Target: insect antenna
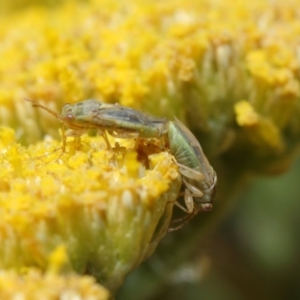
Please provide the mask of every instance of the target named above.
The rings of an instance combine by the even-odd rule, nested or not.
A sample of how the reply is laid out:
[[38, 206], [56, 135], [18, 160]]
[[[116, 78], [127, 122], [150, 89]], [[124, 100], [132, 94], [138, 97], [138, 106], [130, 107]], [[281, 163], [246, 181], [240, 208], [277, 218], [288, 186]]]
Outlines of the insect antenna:
[[24, 100], [32, 103], [32, 107], [38, 107], [43, 109], [48, 112], [54, 116], [59, 119], [60, 118], [59, 114], [46, 107], [39, 103], [35, 101], [28, 98], [24, 98]]
[[172, 223], [177, 223], [182, 221], [183, 222], [179, 225], [175, 227], [171, 228], [168, 229], [168, 232], [172, 232], [176, 231], [181, 228], [186, 224], [196, 215], [196, 211], [195, 211], [191, 213], [186, 215], [183, 217], [172, 221]]

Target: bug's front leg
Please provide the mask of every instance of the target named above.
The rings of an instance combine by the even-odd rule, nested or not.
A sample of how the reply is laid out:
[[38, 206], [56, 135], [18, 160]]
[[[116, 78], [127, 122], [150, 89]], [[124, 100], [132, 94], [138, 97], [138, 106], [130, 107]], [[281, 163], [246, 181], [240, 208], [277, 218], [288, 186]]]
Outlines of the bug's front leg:
[[63, 148], [63, 152], [65, 152], [66, 148], [66, 143], [67, 137], [74, 137], [74, 141], [80, 143], [80, 136], [82, 136], [85, 132], [86, 134], [86, 130], [77, 130], [79, 129], [73, 130], [68, 130], [70, 131], [66, 132], [64, 125], [62, 130]]
[[186, 205], [186, 208], [181, 205], [177, 200], [175, 203], [175, 205], [184, 211], [188, 213], [192, 213], [194, 209], [194, 202], [193, 197], [201, 198], [203, 196], [203, 192], [198, 188], [192, 184], [185, 178], [183, 177], [182, 179], [186, 187], [185, 191], [184, 192], [184, 201]]
[[204, 194], [201, 190], [189, 182], [187, 179], [183, 178], [183, 181], [186, 186], [188, 191], [191, 195], [193, 197], [199, 197], [199, 198], [203, 196]]
[[184, 201], [186, 205], [186, 208], [183, 206], [177, 201], [176, 200], [175, 205], [181, 209], [185, 212], [189, 214], [193, 212], [194, 208], [193, 196], [189, 190], [187, 189], [185, 189], [184, 196]]
[[62, 141], [63, 145], [62, 148], [64, 154], [66, 150], [66, 129], [64, 125], [62, 127]]
[[177, 165], [179, 168], [180, 173], [184, 176], [190, 179], [197, 181], [202, 181], [204, 180], [204, 176], [201, 172], [190, 168], [184, 165], [177, 162]]

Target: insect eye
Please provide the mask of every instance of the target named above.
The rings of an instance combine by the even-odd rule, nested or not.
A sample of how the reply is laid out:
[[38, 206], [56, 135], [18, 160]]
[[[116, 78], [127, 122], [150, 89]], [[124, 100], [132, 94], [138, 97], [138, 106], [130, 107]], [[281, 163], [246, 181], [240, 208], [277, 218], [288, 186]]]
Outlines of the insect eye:
[[73, 121], [75, 119], [73, 114], [68, 114], [65, 116], [65, 120], [68, 121]]
[[213, 206], [211, 203], [204, 203], [206, 204], [202, 204], [201, 207], [203, 212], [207, 212], [212, 210]]

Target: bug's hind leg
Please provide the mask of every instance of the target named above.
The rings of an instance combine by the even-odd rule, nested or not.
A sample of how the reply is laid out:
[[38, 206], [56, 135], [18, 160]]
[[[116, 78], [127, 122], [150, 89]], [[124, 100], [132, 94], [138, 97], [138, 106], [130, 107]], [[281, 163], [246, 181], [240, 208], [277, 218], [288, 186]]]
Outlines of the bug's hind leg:
[[169, 227], [168, 232], [172, 232], [176, 231], [181, 228], [189, 222], [196, 214], [197, 213], [191, 213], [182, 218], [178, 219], [177, 219], [171, 222], [175, 223], [183, 221], [181, 224], [175, 227], [170, 228]]

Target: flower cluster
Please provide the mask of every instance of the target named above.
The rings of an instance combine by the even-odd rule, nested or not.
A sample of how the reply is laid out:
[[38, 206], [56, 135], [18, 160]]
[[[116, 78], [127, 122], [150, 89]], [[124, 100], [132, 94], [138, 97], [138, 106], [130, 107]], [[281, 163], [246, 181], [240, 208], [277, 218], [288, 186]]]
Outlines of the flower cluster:
[[[250, 159], [262, 163], [272, 153], [274, 162], [290, 154], [299, 138], [299, 81], [300, 77], [298, 39], [300, 31], [300, 12], [296, 0], [278, 1], [255, 1], [247, 2], [240, 0], [230, 3], [226, 1], [186, 1], [182, 3], [175, 0], [165, 2], [155, 1], [149, 2], [133, 0], [113, 2], [106, 0], [91, 0], [86, 3], [70, 1], [44, 2], [44, 5], [29, 5], [23, 10], [16, 10], [17, 1], [14, 5], [14, 13], [2, 16], [0, 31], [1, 41], [0, 54], [3, 58], [0, 63], [0, 115], [3, 123], [17, 128], [19, 136], [24, 136], [24, 141], [34, 141], [45, 133], [57, 128], [57, 123], [51, 118], [33, 121], [37, 115], [25, 108], [23, 97], [29, 97], [59, 110], [64, 102], [72, 103], [93, 97], [108, 102], [118, 102], [124, 105], [146, 110], [156, 114], [171, 117], [175, 115], [188, 120], [191, 128], [198, 132], [204, 141], [204, 146], [214, 156], [224, 153], [234, 156], [253, 146], [257, 149], [251, 155]], [[252, 126], [251, 130], [240, 123], [243, 111], [235, 112], [235, 104], [245, 100], [260, 117], [259, 126]], [[206, 135], [211, 140], [205, 145]]]
[[[121, 284], [126, 274], [150, 255], [155, 249], [159, 241], [166, 234], [172, 214], [172, 209], [181, 185], [181, 180], [172, 156], [153, 145], [140, 143], [136, 146], [136, 150], [131, 150], [134, 146], [133, 142], [118, 142], [112, 150], [107, 149], [102, 137], [83, 137], [78, 144], [77, 140], [68, 142], [66, 153], [62, 152], [58, 142], [49, 139], [26, 148], [17, 143], [12, 129], [2, 128], [0, 132], [0, 165], [1, 169], [0, 186], [0, 269], [13, 269], [18, 270], [28, 267], [37, 267], [44, 271], [53, 270], [57, 273], [65, 270], [82, 274], [92, 274], [103, 284], [113, 290]], [[151, 148], [153, 154], [148, 154]], [[66, 251], [59, 251], [62, 247]]]
[[63, 299], [70, 300], [74, 299], [93, 300], [105, 300], [109, 299], [109, 295], [107, 291], [96, 283], [92, 277], [84, 276], [80, 277], [75, 275], [67, 276], [60, 276], [53, 274], [42, 275], [38, 269], [29, 269], [21, 276], [13, 271], [0, 271], [0, 299], [27, 299], [36, 300], [45, 299], [50, 300]]
[[[49, 270], [52, 254], [60, 247], [65, 248], [67, 269], [81, 273], [92, 274], [113, 290], [120, 285], [126, 273], [151, 254], [166, 231], [180, 184], [180, 179], [172, 157], [154, 143], [137, 145], [113, 140], [115, 148], [107, 150], [100, 137], [75, 139], [63, 154], [58, 143], [50, 138], [58, 134], [59, 122], [52, 116], [30, 106], [23, 98], [30, 98], [59, 113], [64, 102], [74, 103], [91, 98], [132, 107], [170, 118], [175, 115], [185, 120], [199, 138], [214, 167], [233, 166], [241, 175], [254, 170], [261, 172], [282, 172], [289, 165], [300, 140], [300, 57], [299, 53], [300, 11], [298, 0], [272, 1], [263, 0], [245, 1], [190, 0], [146, 1], [137, 0], [43, 1], [6, 1], [0, 16], [0, 123], [14, 129], [3, 128], [0, 132], [0, 216], [0, 268], [37, 267], [41, 270]], [[29, 147], [18, 145], [17, 141]]]

